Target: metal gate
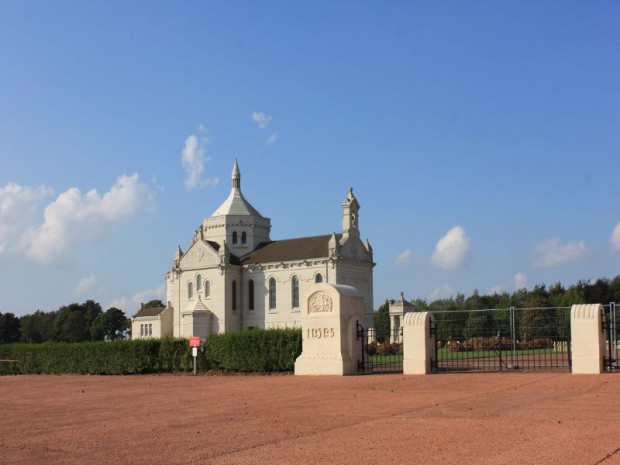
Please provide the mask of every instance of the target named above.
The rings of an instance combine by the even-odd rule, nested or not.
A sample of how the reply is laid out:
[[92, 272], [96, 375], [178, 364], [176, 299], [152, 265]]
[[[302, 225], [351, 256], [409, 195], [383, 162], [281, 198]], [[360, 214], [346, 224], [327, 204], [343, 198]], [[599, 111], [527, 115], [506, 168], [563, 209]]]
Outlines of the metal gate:
[[606, 371], [611, 372], [620, 372], [619, 354], [620, 350], [618, 338], [618, 333], [620, 329], [620, 317], [618, 313], [619, 308], [614, 301], [609, 304], [604, 306], [604, 312], [602, 324], [606, 337], [606, 344], [604, 358], [604, 366]]
[[374, 328], [365, 328], [357, 321], [357, 340], [361, 347], [361, 359], [358, 359], [358, 374], [365, 374], [390, 373], [403, 373], [403, 351], [402, 328], [390, 337], [390, 341], [381, 342], [377, 342]]
[[431, 365], [434, 371], [439, 373], [454, 372], [484, 372], [561, 371], [570, 372], [571, 366], [570, 327], [570, 307], [552, 308], [512, 308], [462, 311], [434, 311], [433, 331], [436, 335], [436, 353]]

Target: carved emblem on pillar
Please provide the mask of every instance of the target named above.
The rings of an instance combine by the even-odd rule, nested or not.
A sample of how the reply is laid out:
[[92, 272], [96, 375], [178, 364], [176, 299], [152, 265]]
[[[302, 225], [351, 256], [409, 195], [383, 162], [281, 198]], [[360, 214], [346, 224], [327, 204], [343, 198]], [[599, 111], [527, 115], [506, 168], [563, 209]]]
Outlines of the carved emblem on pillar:
[[328, 294], [324, 292], [317, 292], [311, 296], [309, 300], [308, 313], [332, 312], [333, 306], [332, 298]]

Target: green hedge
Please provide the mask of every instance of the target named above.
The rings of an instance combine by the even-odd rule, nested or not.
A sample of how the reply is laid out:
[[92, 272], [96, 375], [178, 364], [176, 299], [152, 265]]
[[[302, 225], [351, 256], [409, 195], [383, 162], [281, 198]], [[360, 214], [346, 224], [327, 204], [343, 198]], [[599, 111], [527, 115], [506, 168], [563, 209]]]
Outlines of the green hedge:
[[[62, 343], [50, 342], [39, 344], [27, 344], [23, 343], [0, 345], [0, 360], [17, 360], [18, 362], [0, 362], [0, 374], [89, 374], [112, 375], [175, 372], [188, 372], [193, 370], [192, 352], [187, 339], [168, 339], [160, 339], [86, 342], [80, 343]], [[208, 336], [205, 346], [201, 347], [197, 359], [198, 370], [203, 371], [210, 368], [228, 371], [245, 372], [270, 372], [293, 371], [295, 359], [301, 354], [301, 331], [297, 329], [273, 329], [269, 330], [253, 330]]]
[[206, 341], [206, 355], [210, 368], [241, 372], [270, 372], [293, 371], [296, 358], [301, 354], [302, 343], [301, 330], [297, 329], [271, 329], [269, 330], [253, 330], [214, 335], [209, 336]]
[[193, 361], [187, 339], [149, 339], [151, 340], [113, 341], [107, 342], [103, 341], [78, 343], [56, 343], [30, 344], [20, 343], [0, 346], [0, 360], [17, 360], [18, 362], [0, 362], [0, 374], [61, 374], [65, 373], [84, 374], [131, 374], [186, 371], [193, 369]]

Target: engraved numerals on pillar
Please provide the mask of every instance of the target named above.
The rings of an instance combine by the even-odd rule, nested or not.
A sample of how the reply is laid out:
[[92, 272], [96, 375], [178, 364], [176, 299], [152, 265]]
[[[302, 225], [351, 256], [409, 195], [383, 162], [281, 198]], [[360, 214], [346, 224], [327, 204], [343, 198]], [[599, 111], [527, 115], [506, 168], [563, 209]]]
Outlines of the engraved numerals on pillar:
[[326, 339], [335, 337], [335, 328], [307, 328], [307, 339]]

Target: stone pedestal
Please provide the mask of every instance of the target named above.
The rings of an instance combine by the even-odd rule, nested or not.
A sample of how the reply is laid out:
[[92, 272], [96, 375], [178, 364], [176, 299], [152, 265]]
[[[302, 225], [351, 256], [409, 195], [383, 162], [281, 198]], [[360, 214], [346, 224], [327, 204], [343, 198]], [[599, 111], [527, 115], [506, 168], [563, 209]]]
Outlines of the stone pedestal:
[[573, 305], [571, 309], [572, 374], [597, 374], [603, 372], [604, 366], [605, 335], [602, 328], [602, 322], [603, 306], [599, 304], [586, 304], [582, 305]]
[[413, 312], [404, 314], [403, 341], [403, 374], [427, 374], [431, 372], [431, 358], [435, 352], [435, 338], [430, 335], [430, 326], [432, 315], [430, 312]]
[[295, 375], [351, 375], [357, 373], [357, 363], [361, 358], [361, 341], [357, 340], [356, 321], [364, 322], [364, 304], [362, 296], [354, 287], [342, 285], [335, 285], [324, 283], [313, 286], [306, 294], [302, 302], [301, 314], [302, 326], [302, 353], [295, 363]]

